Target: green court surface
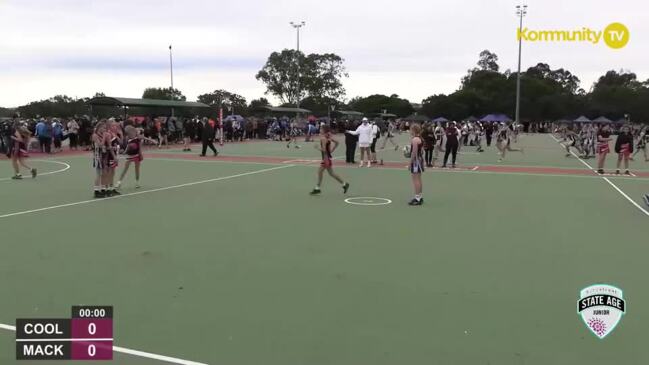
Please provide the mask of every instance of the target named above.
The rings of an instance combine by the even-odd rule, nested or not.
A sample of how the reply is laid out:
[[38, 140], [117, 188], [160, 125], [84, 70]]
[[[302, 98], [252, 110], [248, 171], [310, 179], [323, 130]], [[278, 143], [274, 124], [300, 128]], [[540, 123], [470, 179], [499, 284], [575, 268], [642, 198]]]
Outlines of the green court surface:
[[[424, 176], [424, 207], [408, 207], [412, 188], [401, 150], [380, 151], [380, 158], [404, 165], [370, 169], [341, 165], [336, 169], [352, 186], [347, 196], [326, 176], [322, 196], [309, 196], [316, 174], [318, 152], [307, 142], [298, 150], [277, 142], [252, 142], [224, 146], [220, 157], [200, 160], [173, 148], [145, 152], [142, 187], [136, 191], [131, 175], [118, 198], [92, 200], [92, 171], [88, 155], [64, 155], [30, 161], [42, 172], [56, 172], [23, 181], [11, 181], [9, 161], [0, 161], [0, 238], [0, 289], [0, 364], [15, 364], [14, 332], [7, 329], [19, 318], [68, 318], [72, 304], [114, 305], [114, 345], [148, 353], [151, 357], [116, 352], [113, 364], [275, 364], [279, 365], [372, 364], [648, 364], [647, 327], [649, 321], [647, 284], [647, 215], [641, 195], [649, 190], [648, 163], [633, 162], [637, 177], [597, 177], [576, 157], [569, 157], [549, 135], [522, 136], [519, 142], [526, 154], [510, 153], [499, 171], [487, 171], [486, 166], [498, 165], [494, 147], [479, 155], [467, 147], [459, 162], [464, 167], [485, 166], [485, 170], [427, 170]], [[614, 332], [601, 341], [590, 333], [576, 312], [580, 289], [598, 282], [623, 288], [628, 311]], [[345, 198], [387, 198], [393, 203], [377, 206], [347, 204]], [[557, 173], [539, 173], [534, 167], [559, 168]], [[345, 156], [343, 143], [334, 156]]]

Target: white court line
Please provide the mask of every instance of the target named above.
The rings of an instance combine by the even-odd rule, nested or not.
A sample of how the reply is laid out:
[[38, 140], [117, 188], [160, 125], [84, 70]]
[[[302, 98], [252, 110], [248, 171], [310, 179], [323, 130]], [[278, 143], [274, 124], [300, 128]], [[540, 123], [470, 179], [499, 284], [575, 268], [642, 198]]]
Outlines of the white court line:
[[[627, 200], [647, 216], [649, 217], [649, 212], [637, 203], [624, 192], [617, 186], [606, 177], [604, 176], [599, 176], [610, 185], [618, 192]], [[590, 170], [597, 174], [596, 170], [589, 164], [582, 159], [571, 150], [570, 149], [570, 153], [575, 157]], [[550, 133], [549, 136], [562, 146], [564, 147], [566, 146]]]
[[[470, 169], [468, 167], [464, 170], [460, 169], [443, 169], [438, 167], [434, 168], [434, 172], [455, 173], [473, 173], [478, 172], [481, 174], [523, 176], [557, 177], [564, 178], [580, 178], [597, 179], [601, 177], [593, 175], [550, 174], [536, 173], [508, 172], [496, 172], [481, 170], [480, 167], [485, 166], [495, 166], [492, 164], [485, 164], [483, 165], [477, 165]], [[250, 165], [280, 166], [284, 164], [280, 163], [264, 163], [244, 161], [205, 160], [182, 159], [156, 158], [150, 157], [148, 161], [156, 160], [178, 162], [205, 163], [252, 164]], [[649, 178], [639, 177], [634, 178], [628, 176], [621, 175], [611, 177], [618, 180], [629, 180], [634, 181], [649, 180]], [[402, 169], [395, 167], [386, 167], [372, 170], [385, 171], [393, 170], [396, 171], [402, 171]], [[358, 170], [357, 165], [340, 165], [335, 168], [350, 169]], [[295, 167], [305, 167], [312, 168], [314, 164], [299, 164]], [[531, 167], [529, 166], [501, 165], [507, 167]], [[532, 167], [544, 167], [546, 166], [530, 166]], [[394, 163], [397, 161], [387, 161]], [[564, 166], [563, 168], [568, 168]]]
[[[206, 363], [202, 363], [161, 355], [140, 351], [121, 347], [113, 346], [113, 352], [117, 352], [134, 356], [139, 357], [147, 358], [180, 365], [207, 365]], [[0, 329], [4, 329], [6, 330], [15, 332], [17, 327], [13, 326], [7, 325], [0, 323]]]
[[283, 164], [300, 163], [306, 163], [308, 164], [313, 163], [320, 162], [319, 160], [301, 159], [292, 159], [294, 160], [290, 160], [282, 161]]
[[[45, 162], [58, 164], [64, 166], [62, 169], [57, 170], [49, 172], [41, 173], [38, 174], [38, 176], [50, 175], [60, 173], [68, 170], [72, 167], [68, 164], [63, 162], [51, 160], [33, 160], [31, 161], [40, 162]], [[0, 178], [0, 181], [5, 181], [12, 180], [12, 178]]]
[[180, 162], [203, 163], [215, 163], [234, 164], [253, 165], [276, 166], [282, 165], [282, 163], [270, 162], [262, 162], [240, 161], [216, 160], [200, 160], [177, 158], [178, 159], [170, 158], [162, 158], [147, 156], [147, 161], [157, 161]]
[[192, 186], [213, 182], [227, 180], [240, 177], [268, 172], [286, 168], [293, 167], [296, 165], [285, 165], [259, 170], [233, 175], [194, 182], [159, 188], [146, 190], [99, 199], [95, 199], [76, 202], [29, 210], [0, 215], [0, 219], [16, 216], [45, 211], [62, 208], [73, 206], [95, 203], [103, 201], [118, 199], [133, 196], [157, 192], [175, 189]]

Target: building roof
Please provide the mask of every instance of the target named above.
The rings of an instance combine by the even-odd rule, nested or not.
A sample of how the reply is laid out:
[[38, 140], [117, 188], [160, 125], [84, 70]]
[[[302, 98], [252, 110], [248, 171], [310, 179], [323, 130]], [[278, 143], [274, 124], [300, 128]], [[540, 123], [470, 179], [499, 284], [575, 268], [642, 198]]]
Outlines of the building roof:
[[113, 106], [126, 106], [149, 107], [160, 107], [183, 108], [207, 108], [211, 106], [198, 102], [191, 102], [171, 100], [147, 99], [128, 98], [118, 97], [96, 97], [89, 100], [88, 104], [92, 105]]
[[267, 106], [266, 109], [272, 112], [285, 113], [310, 113], [311, 111], [307, 109], [300, 108], [282, 107], [277, 107]]
[[343, 110], [339, 110], [341, 111], [335, 111], [335, 113], [338, 113], [343, 115], [358, 116], [362, 116], [363, 114], [363, 113], [355, 111]]

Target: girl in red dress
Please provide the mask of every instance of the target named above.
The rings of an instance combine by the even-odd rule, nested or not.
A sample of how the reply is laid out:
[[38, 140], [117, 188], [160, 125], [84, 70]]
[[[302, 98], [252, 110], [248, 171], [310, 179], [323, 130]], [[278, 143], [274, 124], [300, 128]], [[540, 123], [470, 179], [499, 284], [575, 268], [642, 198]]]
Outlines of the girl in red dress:
[[141, 134], [140, 130], [132, 126], [125, 126], [125, 132], [127, 140], [127, 144], [125, 153], [127, 156], [125, 166], [121, 174], [116, 186], [119, 189], [123, 180], [128, 172], [131, 163], [135, 164], [136, 189], [140, 187], [139, 183], [140, 175], [140, 167], [143, 160], [142, 147], [142, 141], [147, 141], [154, 144], [157, 141], [145, 137]]
[[349, 188], [349, 183], [344, 182], [342, 178], [333, 171], [332, 154], [340, 143], [332, 137], [329, 126], [323, 126], [321, 129], [321, 136], [319, 145], [316, 145], [315, 148], [321, 151], [322, 161], [318, 171], [318, 181], [316, 186], [310, 194], [313, 195], [317, 195], [321, 193], [320, 187], [322, 183], [324, 170], [326, 170], [328, 174], [342, 185], [343, 191], [346, 194]]
[[13, 147], [10, 152], [14, 173], [15, 173], [12, 179], [18, 180], [23, 178], [20, 172], [20, 165], [30, 171], [33, 179], [37, 176], [37, 170], [29, 166], [25, 163], [24, 158], [28, 157], [27, 150], [27, 146], [31, 137], [31, 133], [25, 126], [19, 126], [12, 137], [13, 143]]
[[598, 163], [598, 167], [597, 174], [604, 174], [604, 166], [607, 154], [610, 152], [609, 142], [613, 139], [610, 138], [611, 134], [610, 129], [608, 125], [603, 125], [599, 130], [597, 134], [597, 143]]

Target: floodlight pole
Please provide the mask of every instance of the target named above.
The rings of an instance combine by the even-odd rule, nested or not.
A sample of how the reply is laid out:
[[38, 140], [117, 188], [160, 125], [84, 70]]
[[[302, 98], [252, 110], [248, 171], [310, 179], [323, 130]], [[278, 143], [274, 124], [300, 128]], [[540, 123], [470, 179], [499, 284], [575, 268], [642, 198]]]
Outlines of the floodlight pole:
[[[170, 69], [170, 76], [171, 86], [170, 95], [170, 99], [173, 100], [173, 92], [174, 88], [173, 75], [173, 64], [172, 49], [172, 45], [169, 45], [169, 49]], [[171, 113], [172, 118], [174, 115], [174, 109], [172, 106]]]
[[[519, 37], [518, 63], [517, 81], [516, 98], [515, 123], [518, 124], [520, 123], [520, 105], [521, 83], [521, 66], [522, 44], [522, 37]], [[516, 5], [517, 13], [518, 18], [519, 16], [519, 32], [522, 31], [523, 22], [523, 18], [527, 13], [527, 5]]]
[[[297, 37], [297, 52], [296, 56], [297, 72], [297, 83], [296, 106], [298, 110], [300, 107], [300, 64], [299, 60], [300, 46], [300, 29], [306, 25], [305, 21], [298, 22], [290, 22], [291, 26], [296, 29]], [[299, 112], [297, 114], [299, 117]]]

